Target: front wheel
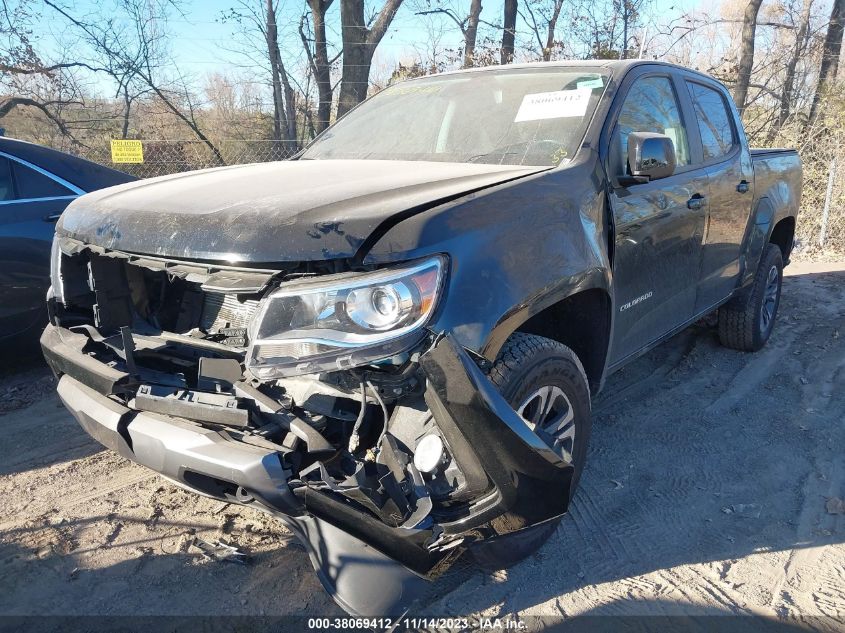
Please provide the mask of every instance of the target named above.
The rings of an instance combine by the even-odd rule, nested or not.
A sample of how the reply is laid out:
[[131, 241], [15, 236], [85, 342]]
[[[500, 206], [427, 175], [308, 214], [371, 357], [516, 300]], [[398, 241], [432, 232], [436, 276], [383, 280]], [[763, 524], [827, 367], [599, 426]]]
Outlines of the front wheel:
[[732, 300], [719, 309], [718, 317], [719, 323], [718, 327], [720, 342], [727, 347], [743, 351], [757, 351], [765, 345], [769, 338], [773, 329], [780, 299], [783, 273], [783, 260], [779, 246], [770, 243], [767, 246], [749, 291], [745, 294]]
[[[505, 398], [531, 429], [565, 460], [573, 464], [573, 473], [570, 494], [574, 493], [584, 467], [591, 426], [591, 408], [589, 384], [581, 362], [572, 350], [561, 343], [539, 336], [517, 332], [508, 339], [489, 372], [489, 377]], [[556, 529], [559, 519], [552, 520], [475, 544], [471, 549], [475, 561], [484, 569], [502, 569], [513, 565], [536, 551]]]

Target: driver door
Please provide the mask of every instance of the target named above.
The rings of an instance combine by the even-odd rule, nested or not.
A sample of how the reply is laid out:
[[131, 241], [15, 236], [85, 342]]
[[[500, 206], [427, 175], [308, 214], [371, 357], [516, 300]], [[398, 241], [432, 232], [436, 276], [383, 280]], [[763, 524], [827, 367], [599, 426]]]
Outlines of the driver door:
[[[705, 221], [707, 175], [692, 164], [686, 123], [673, 79], [670, 74], [658, 73], [638, 77], [631, 83], [611, 130], [608, 157], [611, 206], [615, 228], [615, 249], [613, 265], [615, 305], [615, 323], [611, 351], [611, 364], [618, 364], [642, 350], [693, 317]], [[651, 132], [668, 136], [673, 141], [676, 157], [676, 167], [672, 175], [640, 184], [619, 184], [619, 177], [630, 173], [627, 161], [627, 139], [631, 132]]]

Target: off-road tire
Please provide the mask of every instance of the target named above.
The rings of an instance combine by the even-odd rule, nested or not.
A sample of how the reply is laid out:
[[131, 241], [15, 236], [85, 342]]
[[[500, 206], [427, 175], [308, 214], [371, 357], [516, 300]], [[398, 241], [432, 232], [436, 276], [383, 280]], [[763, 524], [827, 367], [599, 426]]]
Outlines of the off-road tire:
[[[773, 329], [779, 305], [783, 272], [783, 261], [781, 252], [778, 246], [771, 243], [767, 245], [751, 286], [746, 292], [730, 301], [718, 310], [718, 331], [721, 344], [729, 348], [744, 351], [757, 351], [765, 345]], [[763, 303], [766, 299], [766, 290], [769, 285], [770, 273], [774, 268], [777, 272], [777, 289], [768, 323], [764, 326]]]
[[[569, 494], [574, 493], [584, 467], [591, 426], [591, 408], [589, 383], [581, 362], [570, 348], [553, 340], [531, 334], [515, 333], [506, 342], [488, 373], [490, 379], [509, 403], [516, 407], [535, 390], [542, 386], [557, 386], [565, 393], [575, 414], [575, 435], [572, 451], [574, 470]], [[555, 531], [560, 519], [553, 519], [543, 523], [474, 544], [470, 550], [476, 563], [483, 569], [496, 570], [510, 567], [535, 552]]]

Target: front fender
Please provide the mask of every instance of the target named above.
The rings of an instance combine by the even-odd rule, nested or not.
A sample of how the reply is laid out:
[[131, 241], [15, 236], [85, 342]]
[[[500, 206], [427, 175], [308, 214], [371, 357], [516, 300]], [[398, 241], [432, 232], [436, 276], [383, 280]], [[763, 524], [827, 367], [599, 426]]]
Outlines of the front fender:
[[493, 360], [508, 336], [533, 315], [576, 292], [590, 288], [610, 289], [610, 281], [603, 176], [593, 153], [585, 150], [583, 159], [565, 168], [545, 172], [496, 187], [405, 219], [389, 230], [366, 255], [364, 263], [381, 264], [445, 253], [451, 258], [448, 283], [430, 328], [435, 331], [451, 331], [460, 345]]

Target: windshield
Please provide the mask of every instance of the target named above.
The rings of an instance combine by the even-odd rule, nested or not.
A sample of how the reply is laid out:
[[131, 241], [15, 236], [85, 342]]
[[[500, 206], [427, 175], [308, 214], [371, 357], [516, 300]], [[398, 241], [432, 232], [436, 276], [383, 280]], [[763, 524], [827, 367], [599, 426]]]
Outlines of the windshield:
[[553, 166], [572, 158], [581, 143], [587, 125], [607, 83], [608, 73], [603, 68], [554, 68], [486, 71], [429, 77], [397, 84], [384, 90], [362, 104], [316, 139], [304, 153], [301, 159], [363, 159], [465, 162], [511, 165]]

